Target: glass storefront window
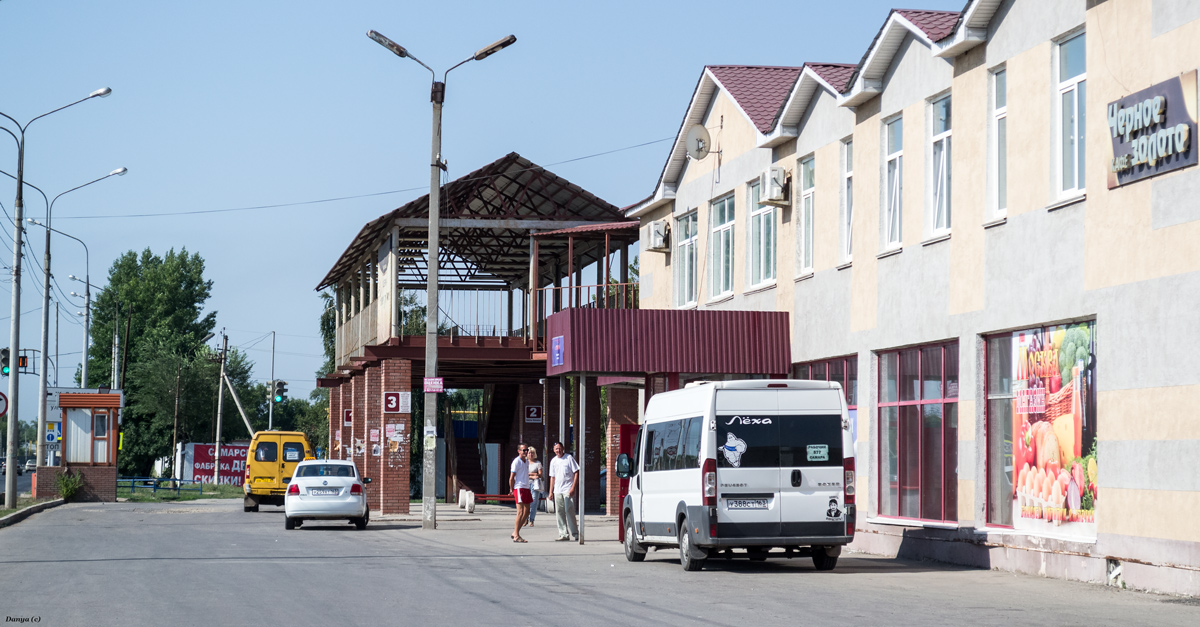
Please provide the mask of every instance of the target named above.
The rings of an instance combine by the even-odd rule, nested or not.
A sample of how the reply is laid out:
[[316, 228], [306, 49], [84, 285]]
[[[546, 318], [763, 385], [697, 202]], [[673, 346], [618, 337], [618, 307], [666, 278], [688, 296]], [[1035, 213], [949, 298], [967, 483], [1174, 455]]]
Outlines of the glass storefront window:
[[936, 521], [957, 521], [957, 418], [958, 342], [951, 342], [880, 353], [879, 406], [880, 450], [880, 515]]
[[1096, 471], [1095, 323], [1083, 323], [1035, 328], [986, 337], [986, 388], [987, 520], [988, 524], [1094, 539], [1096, 535]]
[[793, 368], [793, 377], [798, 379], [835, 381], [842, 385], [848, 408], [848, 412], [851, 423], [852, 439], [857, 442], [857, 355], [848, 356], [795, 364]]

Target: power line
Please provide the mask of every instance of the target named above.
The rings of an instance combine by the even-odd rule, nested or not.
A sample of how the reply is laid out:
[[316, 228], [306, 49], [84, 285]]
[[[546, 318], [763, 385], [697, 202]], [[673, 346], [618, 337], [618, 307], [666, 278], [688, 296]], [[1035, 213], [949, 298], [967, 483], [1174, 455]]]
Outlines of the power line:
[[[396, 194], [427, 189], [424, 185], [403, 189], [306, 201], [242, 207], [174, 212], [97, 215], [63, 216], [58, 219], [106, 219], [163, 217], [210, 214], [271, 209], [298, 206], [303, 206]], [[676, 137], [672, 136], [633, 145], [560, 161], [532, 168], [521, 169], [517, 172], [544, 168], [598, 157], [643, 147], [671, 140]], [[490, 177], [477, 177], [473, 179], [462, 179], [466, 181], [482, 180]], [[512, 174], [511, 171], [503, 174]]]

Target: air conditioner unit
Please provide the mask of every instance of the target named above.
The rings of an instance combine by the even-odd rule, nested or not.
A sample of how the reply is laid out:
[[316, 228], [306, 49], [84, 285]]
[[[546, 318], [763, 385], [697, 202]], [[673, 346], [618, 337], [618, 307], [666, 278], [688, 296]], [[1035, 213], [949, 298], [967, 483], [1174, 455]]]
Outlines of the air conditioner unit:
[[668, 220], [658, 220], [650, 223], [649, 243], [646, 250], [665, 251], [669, 250], [670, 229]]
[[760, 184], [760, 197], [759, 204], [785, 207], [790, 205], [790, 172], [781, 167], [771, 167], [761, 175]]

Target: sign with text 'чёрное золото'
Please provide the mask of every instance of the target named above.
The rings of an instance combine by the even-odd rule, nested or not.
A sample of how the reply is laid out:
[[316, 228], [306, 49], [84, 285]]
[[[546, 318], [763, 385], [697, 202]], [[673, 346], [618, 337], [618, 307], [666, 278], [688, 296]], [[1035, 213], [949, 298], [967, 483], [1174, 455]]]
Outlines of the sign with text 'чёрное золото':
[[1198, 163], [1194, 138], [1197, 130], [1197, 71], [1193, 70], [1130, 95], [1108, 104], [1106, 114], [1112, 140], [1107, 187], [1111, 189], [1136, 181]]

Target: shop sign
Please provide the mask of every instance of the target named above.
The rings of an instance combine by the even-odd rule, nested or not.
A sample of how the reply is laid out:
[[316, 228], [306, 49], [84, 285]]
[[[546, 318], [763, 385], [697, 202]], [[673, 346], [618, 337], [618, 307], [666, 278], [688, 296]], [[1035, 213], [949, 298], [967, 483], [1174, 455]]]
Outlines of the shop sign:
[[1197, 163], [1197, 151], [1194, 144], [1197, 127], [1197, 71], [1193, 70], [1110, 103], [1107, 107], [1107, 120], [1112, 141], [1108, 179], [1109, 189]]
[[1079, 536], [1084, 539], [1094, 539], [1096, 535], [1097, 472], [1096, 445], [1095, 342], [1095, 324], [1087, 322], [1014, 332], [1012, 336], [1011, 378], [1013, 389], [1012, 433], [1013, 437], [1013, 526], [1019, 530]]

